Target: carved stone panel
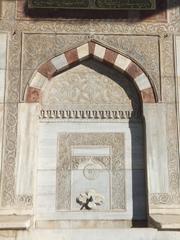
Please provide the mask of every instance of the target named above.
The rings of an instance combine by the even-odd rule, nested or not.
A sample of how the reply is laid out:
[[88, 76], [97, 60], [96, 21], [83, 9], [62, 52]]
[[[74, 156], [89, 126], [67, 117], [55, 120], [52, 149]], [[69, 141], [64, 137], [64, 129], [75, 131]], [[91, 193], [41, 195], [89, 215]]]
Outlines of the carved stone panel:
[[122, 133], [59, 133], [58, 138], [58, 155], [56, 175], [57, 180], [56, 191], [56, 206], [57, 210], [80, 210], [80, 205], [76, 202], [76, 198], [83, 192], [87, 192], [92, 189], [94, 189], [105, 197], [104, 204], [97, 209], [101, 210], [126, 209], [125, 196], [125, 163], [124, 154], [125, 150], [124, 143], [124, 137]]
[[[37, 218], [43, 217], [54, 219], [94, 219], [98, 217], [100, 219], [117, 219], [132, 218], [132, 210], [133, 206], [132, 193], [138, 191], [140, 185], [142, 189], [135, 200], [134, 204], [139, 206], [134, 210], [141, 216], [141, 220], [145, 216], [142, 212], [142, 207], [137, 203], [141, 201], [141, 206], [145, 201], [144, 177], [143, 132], [141, 123], [137, 122], [132, 123], [130, 128], [128, 122], [107, 121], [103, 122], [92, 120], [88, 122], [84, 120], [76, 121], [70, 119], [66, 119], [62, 121], [40, 120], [39, 131], [39, 142], [37, 174]], [[81, 194], [85, 197], [93, 191], [95, 191], [94, 196], [98, 195], [99, 199], [103, 198], [103, 202], [94, 209], [90, 210], [84, 207], [77, 200], [82, 197]], [[137, 183], [132, 186], [133, 181]]]
[[43, 92], [42, 99], [42, 106], [45, 108], [52, 109], [59, 108], [63, 109], [86, 110], [93, 110], [97, 109], [102, 110], [114, 110], [117, 106], [122, 109], [129, 110], [139, 110], [140, 106], [138, 95], [131, 81], [127, 77], [113, 69], [103, 64], [92, 59], [84, 61], [79, 65], [65, 72], [60, 74], [54, 78], [46, 84], [46, 91]]

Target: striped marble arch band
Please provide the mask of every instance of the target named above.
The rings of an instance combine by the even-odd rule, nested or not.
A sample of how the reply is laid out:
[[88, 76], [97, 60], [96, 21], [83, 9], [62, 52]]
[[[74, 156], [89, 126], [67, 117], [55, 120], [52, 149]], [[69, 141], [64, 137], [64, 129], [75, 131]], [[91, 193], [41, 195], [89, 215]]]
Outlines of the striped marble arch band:
[[102, 45], [101, 45], [93, 40], [85, 44], [76, 48], [71, 49], [60, 55], [53, 58], [40, 66], [37, 72], [36, 72], [31, 80], [29, 85], [26, 91], [26, 96], [25, 98], [27, 102], [38, 102], [41, 96], [41, 92], [46, 83], [53, 77], [59, 73], [67, 69], [71, 66], [91, 56], [98, 60], [109, 64], [116, 69], [127, 74], [133, 80], [139, 91], [141, 95], [142, 102], [147, 103], [152, 103], [156, 102], [156, 97], [151, 83], [147, 76], [139, 66], [129, 58], [122, 55], [116, 51]]

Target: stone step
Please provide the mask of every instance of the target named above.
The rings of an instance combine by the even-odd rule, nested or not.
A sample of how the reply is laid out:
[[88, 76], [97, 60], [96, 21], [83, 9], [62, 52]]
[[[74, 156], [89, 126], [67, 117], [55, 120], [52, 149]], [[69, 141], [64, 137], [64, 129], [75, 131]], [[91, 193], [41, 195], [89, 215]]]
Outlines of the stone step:
[[179, 240], [180, 238], [180, 232], [176, 231], [159, 231], [155, 229], [151, 228], [132, 228], [128, 229], [81, 229], [77, 230], [71, 229], [67, 230], [46, 230], [39, 230], [37, 229], [29, 231], [22, 231], [18, 232], [16, 240], [71, 240]]

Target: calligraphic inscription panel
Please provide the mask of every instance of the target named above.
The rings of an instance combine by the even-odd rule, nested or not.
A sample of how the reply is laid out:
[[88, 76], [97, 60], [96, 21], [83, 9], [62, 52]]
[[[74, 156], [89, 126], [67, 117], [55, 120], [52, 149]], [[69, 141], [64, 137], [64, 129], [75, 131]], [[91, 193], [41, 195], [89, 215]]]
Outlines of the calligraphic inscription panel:
[[114, 10], [129, 9], [148, 10], [152, 9], [152, 10], [156, 8], [156, 0], [28, 0], [28, 4], [29, 8], [54, 8], [75, 9], [96, 9], [94, 10], [107, 9]]

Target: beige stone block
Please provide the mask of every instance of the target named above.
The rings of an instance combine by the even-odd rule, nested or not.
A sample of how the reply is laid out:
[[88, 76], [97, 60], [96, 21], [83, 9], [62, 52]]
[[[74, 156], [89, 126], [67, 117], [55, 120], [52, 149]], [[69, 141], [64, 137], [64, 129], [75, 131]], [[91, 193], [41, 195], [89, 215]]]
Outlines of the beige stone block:
[[[32, 221], [31, 216], [25, 215], [19, 216], [15, 215], [17, 216], [9, 215], [10, 216], [6, 215], [0, 215], [0, 230], [8, 229], [15, 230], [19, 230], [19, 229], [23, 230], [27, 229], [32, 225]], [[0, 236], [0, 240], [1, 240], [1, 234]]]
[[89, 48], [88, 44], [89, 43], [85, 44], [77, 48], [78, 55], [79, 59], [82, 59], [88, 56], [89, 54]]
[[15, 240], [16, 238], [16, 231], [14, 230], [1, 230], [0, 233], [0, 240]]
[[139, 89], [142, 90], [146, 89], [151, 88], [151, 85], [149, 80], [146, 76], [145, 74], [142, 74], [136, 78], [135, 77], [135, 81]]
[[119, 54], [117, 57], [114, 65], [116, 66], [114, 67], [121, 68], [119, 69], [125, 70], [131, 62], [131, 60]]
[[168, 214], [154, 214], [149, 216], [150, 220], [150, 221], [152, 224], [153, 225], [159, 229], [163, 230], [168, 229], [180, 229], [180, 215], [175, 215], [177, 214], [172, 215]]
[[103, 60], [103, 59], [105, 55], [106, 48], [103, 47], [97, 44], [95, 45], [94, 56], [101, 60]]
[[36, 72], [32, 79], [30, 83], [30, 87], [31, 87], [35, 88], [40, 89], [45, 85], [46, 85], [46, 84], [48, 81], [48, 79], [41, 74], [42, 73]]

